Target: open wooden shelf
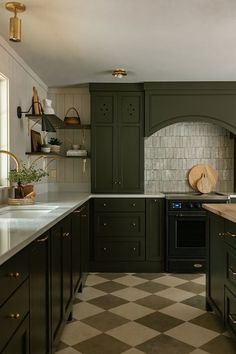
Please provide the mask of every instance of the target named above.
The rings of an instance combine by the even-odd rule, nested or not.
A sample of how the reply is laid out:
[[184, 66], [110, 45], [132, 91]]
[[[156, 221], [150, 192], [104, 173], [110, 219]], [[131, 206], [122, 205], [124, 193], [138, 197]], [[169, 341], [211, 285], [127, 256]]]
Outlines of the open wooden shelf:
[[37, 152], [26, 152], [26, 155], [33, 156], [42, 156], [48, 158], [46, 157], [50, 158], [54, 157], [69, 158], [78, 158], [83, 159], [90, 158], [90, 155], [82, 156], [67, 156], [67, 155], [63, 153], [49, 152], [51, 153]]

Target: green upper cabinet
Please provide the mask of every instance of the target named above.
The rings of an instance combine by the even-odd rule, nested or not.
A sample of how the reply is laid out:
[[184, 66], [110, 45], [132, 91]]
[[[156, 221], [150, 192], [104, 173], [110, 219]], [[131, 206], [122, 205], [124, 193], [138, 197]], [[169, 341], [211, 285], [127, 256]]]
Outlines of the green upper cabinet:
[[90, 84], [91, 98], [92, 132], [92, 193], [142, 193], [144, 188], [144, 139], [143, 135], [144, 97], [142, 89], [142, 85], [136, 84], [116, 85], [112, 84]]

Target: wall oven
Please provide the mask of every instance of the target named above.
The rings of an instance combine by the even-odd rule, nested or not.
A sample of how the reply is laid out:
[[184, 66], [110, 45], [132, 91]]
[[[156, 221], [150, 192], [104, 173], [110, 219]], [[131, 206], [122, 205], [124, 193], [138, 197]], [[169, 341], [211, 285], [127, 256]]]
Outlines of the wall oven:
[[217, 195], [212, 196], [208, 199], [203, 195], [196, 195], [191, 197], [190, 195], [182, 195], [182, 197], [168, 195], [166, 202], [166, 213], [167, 217], [166, 234], [166, 272], [205, 272], [206, 234], [206, 225], [207, 215], [206, 211], [202, 208], [202, 204], [207, 203], [223, 203], [227, 202], [227, 196], [219, 196], [217, 199]]

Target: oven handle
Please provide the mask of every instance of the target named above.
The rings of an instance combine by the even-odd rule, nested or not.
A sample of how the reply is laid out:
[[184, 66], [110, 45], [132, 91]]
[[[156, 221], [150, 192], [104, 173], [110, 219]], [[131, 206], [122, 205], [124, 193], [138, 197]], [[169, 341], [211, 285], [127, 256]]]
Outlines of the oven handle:
[[182, 212], [183, 213], [179, 212], [178, 213], [174, 212], [170, 212], [169, 211], [168, 216], [183, 217], [187, 218], [188, 217], [204, 217], [206, 216], [206, 212], [199, 212], [195, 213], [187, 212], [188, 213]]

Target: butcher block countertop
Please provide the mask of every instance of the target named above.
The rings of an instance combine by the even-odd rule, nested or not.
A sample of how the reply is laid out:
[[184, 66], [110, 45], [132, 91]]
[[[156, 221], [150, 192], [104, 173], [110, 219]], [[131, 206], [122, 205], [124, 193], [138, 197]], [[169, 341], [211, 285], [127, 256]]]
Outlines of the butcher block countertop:
[[207, 210], [228, 220], [236, 223], [236, 204], [203, 204], [202, 207]]

